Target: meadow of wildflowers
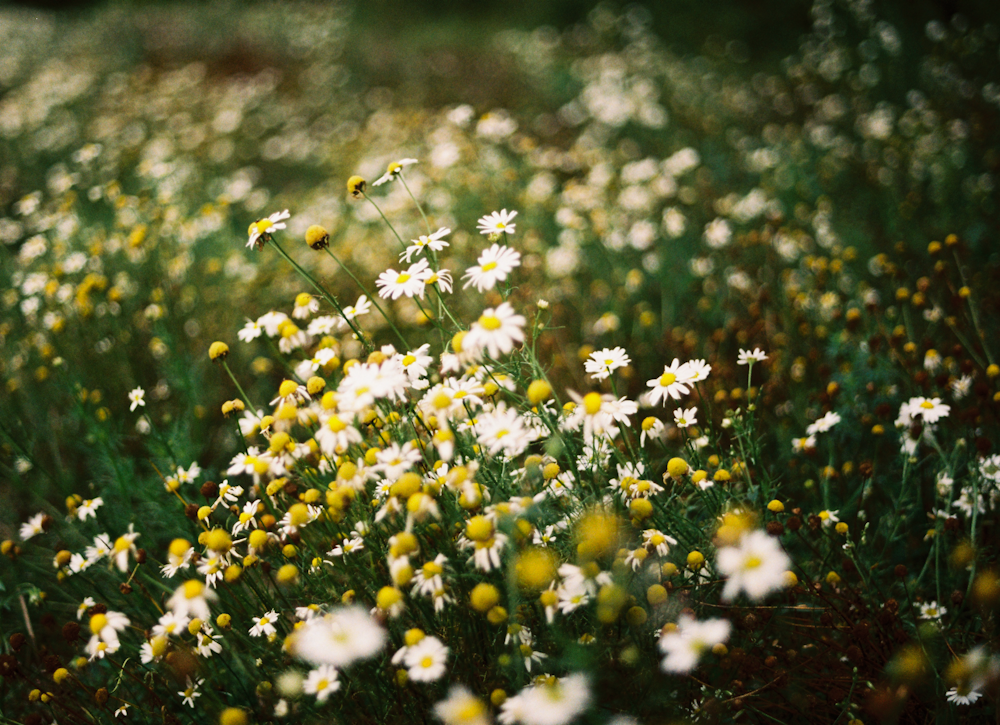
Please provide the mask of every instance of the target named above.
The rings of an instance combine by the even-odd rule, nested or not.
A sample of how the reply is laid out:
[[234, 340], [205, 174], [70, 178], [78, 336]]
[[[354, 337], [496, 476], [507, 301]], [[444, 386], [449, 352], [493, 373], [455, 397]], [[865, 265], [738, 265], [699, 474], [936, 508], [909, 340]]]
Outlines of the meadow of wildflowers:
[[0, 10], [0, 378], [0, 484], [6, 505], [0, 518], [0, 721], [7, 723], [442, 723], [446, 725], [711, 722], [996, 722], [1000, 684], [998, 517], [1000, 510], [999, 217], [994, 186], [1000, 158], [1000, 27], [955, 16], [898, 28], [861, 0], [816, 0], [798, 50], [773, 68], [749, 68], [738, 43], [710, 43], [700, 56], [677, 55], [651, 29], [643, 9], [600, 6], [573, 28], [498, 31], [482, 52], [523, 90], [489, 106], [401, 91], [352, 51], [350, 8], [328, 4], [107, 7], [73, 20]]

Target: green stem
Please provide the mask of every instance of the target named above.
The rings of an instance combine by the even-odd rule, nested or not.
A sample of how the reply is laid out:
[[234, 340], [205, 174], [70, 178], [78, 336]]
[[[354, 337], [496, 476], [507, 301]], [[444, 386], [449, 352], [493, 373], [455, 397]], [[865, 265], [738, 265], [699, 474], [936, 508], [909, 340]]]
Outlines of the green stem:
[[333, 305], [338, 312], [345, 320], [365, 348], [368, 353], [374, 350], [374, 346], [356, 326], [352, 321], [347, 319], [342, 307], [331, 293], [309, 274], [306, 270], [287, 254], [283, 248], [272, 238], [270, 243], [286, 261], [288, 261], [304, 279], [310, 283], [325, 299]]
[[373, 199], [363, 192], [362, 193], [364, 198], [374, 206], [383, 220], [397, 239], [404, 250], [404, 252], [407, 246], [401, 237], [379, 207], [374, 201]]
[[378, 296], [370, 293], [352, 271], [326, 246], [326, 252], [355, 282], [376, 308], [390, 326], [407, 350], [410, 349], [409, 343], [377, 301]]
[[220, 357], [219, 359], [222, 365], [239, 392], [244, 402], [252, 413], [256, 414], [257, 408], [250, 400], [229, 367], [225, 359]]
[[432, 234], [431, 227], [422, 207], [413, 194], [406, 182], [401, 171], [400, 171], [399, 178], [421, 215], [423, 219], [428, 235]]

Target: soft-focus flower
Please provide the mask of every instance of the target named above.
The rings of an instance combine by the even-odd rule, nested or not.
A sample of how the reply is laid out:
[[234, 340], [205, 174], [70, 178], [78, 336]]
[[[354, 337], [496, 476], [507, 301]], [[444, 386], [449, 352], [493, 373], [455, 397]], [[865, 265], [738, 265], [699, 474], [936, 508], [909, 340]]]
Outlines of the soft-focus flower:
[[446, 671], [449, 648], [442, 643], [437, 637], [427, 636], [415, 645], [408, 647], [404, 659], [404, 663], [408, 669], [409, 680], [424, 682], [431, 682], [440, 679]]
[[513, 210], [509, 212], [505, 209], [499, 212], [495, 211], [479, 219], [477, 228], [483, 235], [513, 234], [515, 231], [515, 224], [511, 222], [516, 216], [518, 212]]
[[586, 372], [591, 374], [594, 379], [602, 380], [608, 377], [614, 370], [625, 367], [630, 364], [631, 360], [624, 348], [616, 347], [612, 349], [606, 348], [592, 353], [584, 364]]
[[818, 433], [828, 432], [834, 426], [841, 421], [840, 415], [833, 411], [829, 411], [822, 417], [815, 421], [807, 427], [807, 436], [812, 436]]
[[422, 253], [426, 249], [430, 249], [433, 251], [439, 251], [449, 246], [448, 242], [443, 241], [443, 237], [451, 233], [451, 229], [443, 227], [429, 235], [420, 235], [416, 240], [411, 240], [412, 244], [400, 253], [400, 261], [410, 262], [413, 255]]
[[474, 324], [463, 340], [463, 350], [474, 351], [486, 350], [494, 359], [511, 352], [515, 344], [524, 341], [524, 328], [526, 321], [524, 317], [516, 313], [510, 303], [504, 302], [497, 307], [485, 310]]
[[785, 574], [792, 562], [782, 549], [776, 539], [760, 529], [743, 535], [735, 546], [722, 546], [717, 553], [716, 565], [720, 573], [729, 577], [721, 595], [724, 600], [731, 600], [742, 590], [751, 600], [760, 600], [771, 591], [784, 587]]
[[692, 381], [692, 372], [687, 363], [682, 364], [675, 358], [671, 364], [664, 367], [664, 372], [658, 377], [647, 381], [647, 385], [651, 390], [647, 392], [649, 405], [655, 405], [661, 401], [665, 404], [668, 397], [678, 401], [681, 396], [690, 393], [690, 385]]
[[737, 363], [739, 365], [744, 365], [751, 364], [755, 362], [761, 362], [769, 358], [760, 348], [754, 348], [753, 352], [741, 349], [739, 352]]
[[359, 607], [342, 607], [321, 617], [315, 618], [294, 632], [291, 642], [291, 651], [297, 656], [314, 664], [327, 664], [343, 668], [355, 660], [371, 658], [381, 650], [386, 640], [385, 632], [366, 611]]
[[249, 238], [246, 248], [250, 248], [257, 244], [260, 246], [267, 241], [269, 235], [278, 230], [287, 228], [283, 221], [291, 217], [287, 209], [281, 212], [276, 212], [265, 218], [261, 219], [250, 225], [248, 232]]
[[447, 725], [490, 725], [491, 719], [487, 705], [464, 686], [453, 684], [446, 699], [438, 702], [434, 707], [434, 714]]
[[919, 604], [920, 618], [925, 619], [939, 619], [947, 613], [947, 609], [938, 605], [936, 601]]
[[661, 663], [662, 670], [672, 673], [687, 673], [696, 667], [702, 655], [716, 644], [721, 644], [728, 640], [731, 630], [730, 621], [722, 619], [713, 619], [698, 621], [687, 615], [681, 615], [675, 629], [662, 635], [659, 641], [659, 647], [666, 656]]
[[678, 408], [674, 410], [674, 419], [675, 425], [679, 428], [685, 428], [697, 424], [697, 407], [693, 407], [688, 409]]
[[130, 411], [135, 411], [137, 407], [145, 407], [145, 402], [144, 397], [145, 393], [144, 389], [140, 387], [137, 387], [128, 393], [128, 397], [131, 403], [130, 407]]
[[399, 177], [406, 166], [418, 163], [418, 159], [405, 158], [398, 161], [393, 161], [388, 164], [386, 173], [381, 177], [372, 183], [372, 186], [379, 186], [390, 181], [394, 180]]
[[329, 696], [340, 688], [340, 683], [337, 670], [332, 665], [323, 665], [311, 671], [302, 686], [303, 693], [316, 695], [317, 703], [323, 703]]
[[474, 286], [481, 292], [493, 289], [498, 282], [505, 281], [512, 270], [520, 265], [520, 253], [508, 247], [494, 244], [480, 255], [475, 266], [468, 268], [462, 279], [468, 279], [463, 288]]

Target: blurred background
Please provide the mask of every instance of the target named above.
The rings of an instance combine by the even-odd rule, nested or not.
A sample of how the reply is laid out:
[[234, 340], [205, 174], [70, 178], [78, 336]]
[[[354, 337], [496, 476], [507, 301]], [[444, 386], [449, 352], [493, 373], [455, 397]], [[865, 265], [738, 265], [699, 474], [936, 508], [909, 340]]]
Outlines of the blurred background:
[[[235, 335], [247, 320], [289, 307], [305, 286], [275, 254], [245, 250], [247, 226], [262, 216], [290, 208], [287, 242], [299, 259], [351, 303], [362, 290], [302, 246], [302, 234], [312, 222], [328, 227], [337, 253], [368, 283], [397, 258], [376, 213], [347, 199], [343, 182], [354, 172], [376, 180], [394, 158], [419, 157], [408, 178], [435, 225], [453, 228], [450, 265], [457, 274], [477, 258], [476, 219], [498, 208], [518, 209], [518, 242], [526, 257], [517, 304], [549, 299], [559, 331], [547, 352], [556, 376], [583, 390], [579, 356], [590, 347], [625, 345], [636, 362], [630, 395], [663, 365], [663, 350], [734, 359], [738, 348], [784, 335], [791, 341], [786, 360], [818, 359], [830, 342], [796, 335], [805, 319], [821, 328], [862, 291], [857, 274], [836, 282], [806, 266], [816, 256], [868, 261], [871, 276], [891, 269], [876, 254], [926, 249], [928, 241], [958, 233], [982, 263], [975, 272], [996, 269], [999, 78], [997, 4], [980, 0], [868, 3], [857, 0], [615, 3], [510, 0], [506, 2], [51, 2], [0, 5], [0, 278], [2, 282], [0, 471], [17, 492], [8, 518], [15, 522], [37, 504], [79, 492], [163, 486], [148, 461], [174, 468], [196, 461], [216, 478], [238, 445], [234, 423], [221, 420], [220, 405], [237, 391], [204, 354], [213, 339], [231, 343], [231, 362], [254, 400], [266, 400], [289, 370], [263, 339], [244, 345]], [[407, 193], [396, 183], [373, 192], [405, 236], [423, 228]], [[820, 302], [761, 317], [785, 285], [800, 291], [812, 285]], [[161, 442], [140, 429], [126, 393], [144, 387]], [[478, 314], [483, 300], [456, 294], [461, 313]], [[401, 303], [394, 311], [403, 324], [419, 326], [416, 310]], [[760, 240], [779, 240], [773, 249], [764, 256]]]

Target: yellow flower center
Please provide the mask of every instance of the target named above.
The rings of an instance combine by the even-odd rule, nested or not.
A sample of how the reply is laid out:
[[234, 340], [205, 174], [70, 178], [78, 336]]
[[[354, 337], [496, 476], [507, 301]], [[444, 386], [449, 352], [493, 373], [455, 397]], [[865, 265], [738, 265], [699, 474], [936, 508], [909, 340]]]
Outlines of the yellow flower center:
[[93, 634], [97, 634], [108, 625], [108, 620], [105, 614], [100, 613], [92, 616], [90, 620], [90, 628]]
[[429, 668], [433, 666], [434, 662], [433, 658], [429, 656], [425, 656], [420, 663], [421, 667], [425, 668]]
[[927, 409], [931, 409], [935, 406], [934, 405], [931, 401], [927, 400], [924, 400], [920, 405], [921, 408]]
[[663, 387], [667, 387], [674, 383], [677, 379], [675, 374], [666, 372], [660, 376], [659, 380], [659, 384]]
[[502, 323], [496, 315], [484, 315], [479, 318], [479, 324], [484, 328], [491, 331], [495, 331], [501, 327]]
[[491, 261], [483, 265], [482, 266], [482, 271], [487, 272], [491, 271], [497, 267], [497, 262]]
[[763, 562], [761, 558], [755, 555], [751, 555], [746, 558], [744, 562], [744, 569], [748, 570], [752, 570], [757, 568], [761, 566]]
[[407, 273], [401, 273], [397, 279], [397, 283], [402, 284], [406, 283], [412, 276]]
[[470, 722], [481, 717], [485, 711], [485, 706], [480, 700], [471, 699], [468, 703], [463, 705], [457, 714], [456, 720], [459, 722]]
[[411, 365], [416, 362], [416, 358], [413, 354], [409, 354], [403, 357], [402, 364], [405, 366], [403, 367]]
[[599, 393], [593, 392], [586, 395], [583, 401], [586, 414], [591, 416], [596, 414], [600, 410], [602, 401]]
[[442, 574], [444, 568], [439, 564], [433, 561], [429, 561], [423, 565], [423, 570], [426, 576], [436, 576]]
[[328, 420], [327, 426], [332, 432], [338, 433], [346, 429], [347, 425], [336, 415], [332, 415]]
[[184, 598], [191, 599], [201, 596], [204, 588], [203, 583], [197, 580], [187, 580], [183, 586]]
[[323, 691], [328, 688], [330, 684], [329, 680], [325, 679], [322, 679], [317, 682], [316, 687], [317, 692]]

